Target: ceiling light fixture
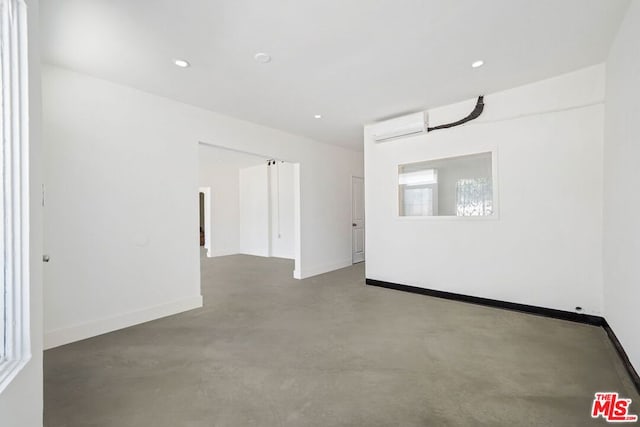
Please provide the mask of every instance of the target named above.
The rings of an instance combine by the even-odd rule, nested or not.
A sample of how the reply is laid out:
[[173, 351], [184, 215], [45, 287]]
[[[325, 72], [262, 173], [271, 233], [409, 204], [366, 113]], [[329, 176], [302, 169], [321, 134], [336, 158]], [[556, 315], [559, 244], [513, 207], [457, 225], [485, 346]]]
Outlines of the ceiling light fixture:
[[188, 68], [190, 65], [191, 64], [187, 61], [182, 59], [176, 59], [173, 61], [175, 65], [181, 68]]
[[259, 52], [254, 55], [254, 58], [257, 62], [262, 63], [267, 63], [271, 61], [271, 56], [268, 54], [263, 52]]
[[474, 62], [470, 65], [474, 68], [478, 68], [484, 65], [484, 61], [482, 60], [478, 60]]
[[314, 115], [314, 118], [317, 119], [321, 119], [322, 117], [322, 115], [318, 114]]

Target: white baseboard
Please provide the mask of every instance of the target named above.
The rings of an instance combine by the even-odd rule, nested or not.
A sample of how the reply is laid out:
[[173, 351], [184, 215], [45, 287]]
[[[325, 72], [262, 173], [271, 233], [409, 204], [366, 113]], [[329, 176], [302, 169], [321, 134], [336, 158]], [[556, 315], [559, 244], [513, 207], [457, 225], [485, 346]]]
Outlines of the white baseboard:
[[300, 277], [297, 277], [298, 270], [294, 271], [294, 277], [297, 278], [303, 279], [311, 277], [332, 271], [348, 267], [352, 265], [352, 260], [348, 259], [340, 262], [309, 268], [302, 268], [300, 272]]
[[198, 308], [203, 307], [203, 300], [201, 295], [186, 298], [160, 305], [146, 308], [106, 318], [96, 320], [73, 326], [45, 332], [44, 337], [44, 349], [49, 349], [74, 342], [135, 325], [168, 316]]
[[216, 251], [210, 250], [207, 256], [210, 258], [226, 256], [239, 254], [239, 252], [237, 251]]

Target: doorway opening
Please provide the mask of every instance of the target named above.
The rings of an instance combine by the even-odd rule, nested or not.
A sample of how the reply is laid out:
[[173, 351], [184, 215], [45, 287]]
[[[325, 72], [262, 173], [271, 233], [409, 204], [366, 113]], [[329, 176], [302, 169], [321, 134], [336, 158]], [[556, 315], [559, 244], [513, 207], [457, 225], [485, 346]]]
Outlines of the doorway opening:
[[204, 217], [205, 219], [204, 210], [204, 194], [203, 192], [199, 192], [199, 234], [200, 232], [199, 243], [200, 247], [204, 248], [205, 242]]
[[202, 254], [208, 257], [212, 256], [212, 234], [213, 232], [211, 224], [212, 207], [211, 204], [211, 187], [199, 187], [198, 197], [199, 215], [199, 244]]
[[201, 195], [199, 195], [199, 226], [202, 230], [207, 258], [239, 254], [286, 259], [292, 260], [294, 278], [300, 278], [300, 164], [266, 155], [236, 150], [210, 144], [199, 143], [199, 182]]

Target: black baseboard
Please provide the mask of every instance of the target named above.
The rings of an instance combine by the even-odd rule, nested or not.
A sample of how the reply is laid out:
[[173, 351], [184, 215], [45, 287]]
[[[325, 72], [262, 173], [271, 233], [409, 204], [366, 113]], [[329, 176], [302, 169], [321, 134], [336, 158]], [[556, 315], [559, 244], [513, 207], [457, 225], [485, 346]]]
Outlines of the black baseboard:
[[542, 307], [509, 302], [454, 293], [423, 288], [366, 278], [366, 284], [369, 285], [424, 295], [440, 298], [520, 312], [546, 317], [581, 323], [596, 326], [603, 327], [616, 350], [630, 376], [632, 381], [640, 394], [640, 378], [630, 361], [625, 351], [607, 322], [604, 317]]
[[627, 371], [639, 394], [640, 394], [640, 376], [633, 366], [626, 352], [619, 341], [617, 337], [607, 322], [603, 326], [603, 327], [617, 352]]
[[381, 287], [446, 299], [493, 307], [498, 308], [565, 320], [597, 326], [602, 326], [606, 323], [603, 317], [541, 307], [515, 303], [448, 292], [422, 288], [371, 279], [366, 279], [366, 284]]

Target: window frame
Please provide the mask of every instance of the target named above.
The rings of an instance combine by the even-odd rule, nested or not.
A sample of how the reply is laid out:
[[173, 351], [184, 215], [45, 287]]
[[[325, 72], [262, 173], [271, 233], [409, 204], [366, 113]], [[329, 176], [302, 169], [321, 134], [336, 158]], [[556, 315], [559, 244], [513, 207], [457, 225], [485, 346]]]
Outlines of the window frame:
[[4, 319], [0, 319], [0, 333], [4, 337], [0, 351], [0, 394], [31, 358], [30, 332], [29, 273], [29, 170], [28, 83], [27, 6], [24, 0], [0, 0], [0, 18], [2, 22], [0, 37], [0, 113], [2, 117], [0, 125], [0, 148], [2, 152], [0, 171], [2, 182], [0, 186], [0, 223], [2, 227], [0, 242], [0, 255], [4, 259], [1, 267], [0, 302], [3, 306]]
[[[498, 149], [497, 145], [491, 145], [483, 144], [478, 146], [471, 150], [453, 150], [444, 154], [439, 154], [417, 160], [413, 158], [395, 164], [394, 172], [394, 182], [396, 199], [394, 217], [398, 221], [495, 221], [500, 219], [499, 177], [498, 170]], [[491, 153], [491, 158], [493, 201], [493, 214], [484, 216], [466, 216], [444, 215], [438, 216], [434, 215], [430, 216], [402, 216], [400, 208], [401, 192], [398, 176], [401, 167], [409, 164], [445, 160], [451, 158], [481, 154], [483, 153]]]

